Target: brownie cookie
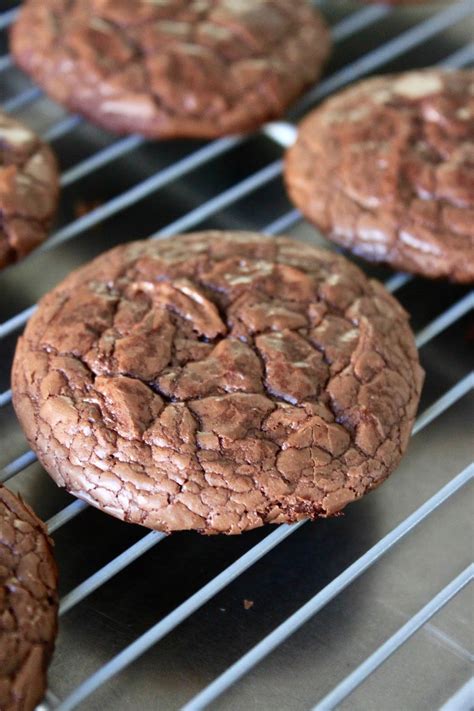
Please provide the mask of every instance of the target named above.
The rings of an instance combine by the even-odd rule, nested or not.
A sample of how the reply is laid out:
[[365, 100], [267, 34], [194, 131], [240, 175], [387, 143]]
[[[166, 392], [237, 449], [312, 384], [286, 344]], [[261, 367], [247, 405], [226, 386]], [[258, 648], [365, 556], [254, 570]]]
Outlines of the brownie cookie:
[[269, 238], [252, 233], [210, 232], [158, 241], [145, 241], [119, 246], [76, 271], [44, 298], [19, 342], [13, 366], [14, 407], [30, 443], [55, 481], [77, 496], [119, 518], [164, 531], [196, 529], [204, 533], [236, 533], [266, 524], [332, 515], [382, 482], [398, 463], [406, 447], [420, 395], [422, 375], [407, 315], [391, 295], [341, 256], [285, 238]]
[[46, 239], [58, 202], [58, 177], [56, 161], [50, 148], [45, 144], [27, 127], [8, 116], [0, 112], [0, 268], [20, 259]]
[[302, 121], [296, 142], [287, 153], [285, 175], [288, 191], [293, 201], [329, 238], [368, 260], [388, 263], [399, 269], [429, 277], [446, 277], [458, 282], [472, 282], [474, 278], [474, 70], [446, 71], [437, 68], [372, 78], [347, 89], [327, 101]]
[[29, 507], [5, 487], [0, 485], [0, 710], [5, 711], [32, 711], [43, 697], [46, 689], [46, 669], [53, 651], [57, 628], [57, 570], [52, 553], [51, 542], [46, 533], [46, 528]]
[[211, 137], [253, 129], [269, 119], [280, 116], [287, 106], [309, 85], [317, 79], [330, 48], [329, 32], [321, 15], [305, 0], [168, 0], [157, 2], [142, 0], [26, 0], [12, 32], [11, 47], [18, 64], [57, 101], [104, 127], [117, 132], [137, 132], [152, 138], [175, 137]]

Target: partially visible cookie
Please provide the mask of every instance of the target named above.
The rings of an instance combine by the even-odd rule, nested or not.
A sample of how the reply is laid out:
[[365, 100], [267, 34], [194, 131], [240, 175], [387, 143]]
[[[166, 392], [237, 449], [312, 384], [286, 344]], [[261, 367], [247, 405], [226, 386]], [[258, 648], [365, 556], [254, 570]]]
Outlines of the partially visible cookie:
[[46, 239], [57, 206], [59, 187], [57, 165], [51, 149], [39, 139], [37, 135], [21, 123], [0, 112], [0, 268], [20, 259]]
[[43, 698], [46, 688], [47, 667], [53, 651], [57, 628], [57, 571], [52, 552], [51, 542], [46, 533], [46, 528], [29, 507], [5, 487], [0, 485], [0, 710], [5, 711], [32, 711]]
[[104, 127], [117, 132], [137, 132], [152, 138], [179, 137], [210, 137], [251, 130], [268, 120], [279, 116], [304, 89], [318, 78], [330, 47], [329, 31], [321, 15], [305, 0], [207, 0], [151, 2], [144, 0], [28, 0], [23, 5], [11, 36], [12, 51], [18, 64], [57, 101]]
[[42, 464], [61, 487], [116, 517], [163, 531], [194, 529], [201, 532], [234, 534], [264, 525], [332, 515], [380, 484], [396, 466], [407, 446], [418, 403], [423, 378], [407, 315], [394, 298], [377, 282], [369, 280], [342, 256], [285, 238], [271, 238], [252, 233], [206, 232], [159, 241], [143, 241], [120, 246], [74, 272], [41, 301], [18, 344], [13, 367], [13, 399], [16, 413]]
[[399, 269], [429, 277], [442, 277], [465, 283], [474, 281], [474, 70], [456, 70], [427, 69], [368, 79], [339, 93], [307, 116], [300, 125], [297, 140], [287, 153], [285, 168], [286, 185], [293, 201], [329, 238], [368, 260], [387, 263]]

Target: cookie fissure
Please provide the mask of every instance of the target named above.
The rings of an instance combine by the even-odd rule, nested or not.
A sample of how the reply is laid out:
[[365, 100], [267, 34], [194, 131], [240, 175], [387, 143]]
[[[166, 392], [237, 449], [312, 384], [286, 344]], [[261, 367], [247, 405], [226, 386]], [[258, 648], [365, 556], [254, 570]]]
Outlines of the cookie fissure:
[[189, 528], [211, 532], [237, 533], [265, 523], [332, 514], [382, 481], [397, 463], [406, 445], [423, 379], [404, 311], [380, 285], [371, 281], [340, 256], [282, 238], [270, 239], [251, 233], [209, 232], [166, 240], [122, 245], [77, 271], [43, 299], [19, 343], [13, 371], [14, 405], [27, 435], [42, 462], [57, 482], [78, 496], [120, 518], [167, 531]]

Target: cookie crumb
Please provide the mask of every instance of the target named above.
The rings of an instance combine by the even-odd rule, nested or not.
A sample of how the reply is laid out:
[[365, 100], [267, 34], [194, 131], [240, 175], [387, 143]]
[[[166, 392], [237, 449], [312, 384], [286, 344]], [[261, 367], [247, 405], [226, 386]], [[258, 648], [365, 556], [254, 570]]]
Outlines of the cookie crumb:
[[95, 210], [103, 204], [101, 200], [84, 200], [80, 199], [75, 202], [73, 208], [75, 218], [80, 218]]
[[247, 610], [251, 609], [254, 605], [254, 601], [252, 600], [244, 599], [243, 602], [244, 609]]

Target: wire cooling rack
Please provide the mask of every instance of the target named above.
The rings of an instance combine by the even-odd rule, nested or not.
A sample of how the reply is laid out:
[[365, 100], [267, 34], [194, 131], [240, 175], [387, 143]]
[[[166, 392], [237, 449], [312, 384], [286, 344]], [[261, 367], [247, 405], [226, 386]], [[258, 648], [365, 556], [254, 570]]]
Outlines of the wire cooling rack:
[[158, 238], [208, 226], [259, 229], [270, 234], [285, 232], [313, 242], [322, 240], [288, 203], [281, 186], [282, 150], [295, 139], [294, 119], [342, 86], [371, 73], [435, 64], [460, 68], [474, 63], [473, 0], [402, 11], [382, 5], [359, 7], [349, 2], [318, 2], [331, 24], [335, 50], [325, 78], [297, 103], [287, 120], [266, 125], [257, 136], [224, 138], [210, 142], [150, 143], [135, 135], [118, 139], [86, 124], [80, 117], [65, 114], [14, 68], [7, 50], [6, 33], [18, 10], [14, 7], [0, 12], [0, 97], [3, 109], [18, 115], [54, 144], [61, 160], [63, 196], [58, 229], [30, 258], [0, 274], [0, 480], [24, 496], [46, 520], [55, 540], [61, 576], [60, 632], [44, 708], [125, 709], [306, 709], [467, 709], [473, 705], [474, 689], [470, 682], [472, 611], [467, 585], [471, 580], [472, 500], [469, 487], [474, 471], [467, 424], [473, 380], [468, 342], [472, 337], [473, 291], [365, 267], [366, 271], [383, 279], [411, 314], [427, 379], [411, 447], [399, 470], [380, 490], [351, 507], [341, 519], [266, 529], [235, 538], [206, 539], [190, 533], [167, 536], [117, 522], [55, 488], [27, 447], [13, 414], [8, 379], [16, 338], [35, 308], [34, 301], [73, 267], [118, 242], [143, 237]]

